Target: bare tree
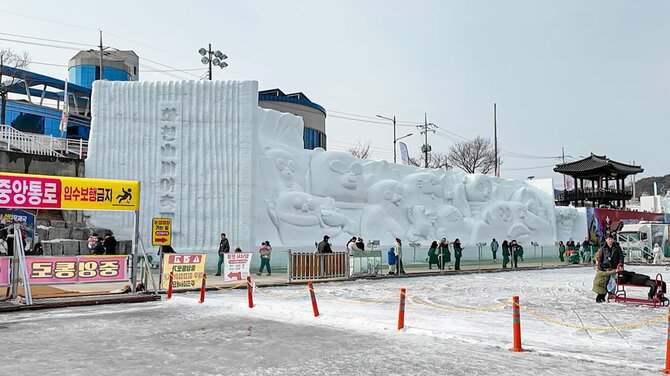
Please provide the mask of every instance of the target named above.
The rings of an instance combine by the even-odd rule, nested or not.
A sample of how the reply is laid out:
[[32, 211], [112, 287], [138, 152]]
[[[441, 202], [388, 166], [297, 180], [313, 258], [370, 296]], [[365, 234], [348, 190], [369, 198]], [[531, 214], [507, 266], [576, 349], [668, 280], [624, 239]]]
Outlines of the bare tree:
[[[24, 69], [28, 67], [30, 63], [30, 59], [29, 54], [25, 51], [21, 53], [16, 53], [10, 49], [2, 49], [0, 52], [0, 93], [1, 99], [0, 120], [0, 124], [5, 124], [6, 116], [6, 109], [7, 95], [11, 86], [25, 79], [16, 69]], [[7, 74], [5, 74], [5, 67], [14, 68]], [[29, 86], [27, 82], [25, 86]]]
[[[438, 169], [451, 170], [453, 167], [449, 162], [447, 154], [439, 153], [428, 153], [428, 168]], [[424, 167], [425, 163], [424, 158], [411, 158], [410, 156], [409, 161], [411, 165], [419, 167]]]
[[468, 173], [480, 172], [486, 174], [495, 168], [495, 154], [490, 139], [477, 136], [475, 139], [458, 143], [450, 147], [448, 158], [449, 163]]
[[362, 159], [369, 159], [370, 157], [370, 147], [371, 143], [369, 140], [367, 143], [363, 144], [357, 141], [357, 145], [353, 147], [348, 149], [348, 152], [355, 157]]

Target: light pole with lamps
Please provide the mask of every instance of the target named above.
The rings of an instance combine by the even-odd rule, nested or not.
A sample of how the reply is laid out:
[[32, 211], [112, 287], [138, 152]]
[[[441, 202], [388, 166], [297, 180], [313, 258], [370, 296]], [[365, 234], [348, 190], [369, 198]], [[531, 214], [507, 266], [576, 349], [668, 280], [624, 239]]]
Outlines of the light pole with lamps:
[[222, 61], [229, 57], [218, 50], [212, 52], [211, 42], [208, 46], [208, 49], [200, 48], [198, 52], [202, 56], [201, 61], [204, 64], [208, 64], [208, 79], [212, 81], [212, 65], [218, 66], [222, 69], [228, 66], [227, 62]]
[[397, 138], [396, 137], [396, 117], [391, 118], [379, 115], [375, 115], [379, 118], [391, 121], [393, 124], [393, 142], [394, 146], [393, 151], [393, 162], [397, 164], [397, 149], [396, 144], [398, 140], [408, 137], [412, 135], [412, 133], [410, 133], [404, 136]]

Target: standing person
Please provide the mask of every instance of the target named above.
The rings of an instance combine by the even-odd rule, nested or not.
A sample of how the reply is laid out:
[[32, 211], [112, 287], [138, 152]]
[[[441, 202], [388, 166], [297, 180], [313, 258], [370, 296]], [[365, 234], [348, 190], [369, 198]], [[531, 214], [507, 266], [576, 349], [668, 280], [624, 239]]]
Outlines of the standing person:
[[519, 256], [518, 251], [518, 246], [516, 240], [512, 240], [510, 243], [510, 248], [512, 259], [512, 267], [517, 269], [518, 265], [518, 260]]
[[582, 261], [585, 262], [589, 261], [593, 258], [591, 243], [589, 240], [588, 236], [587, 236], [582, 243], [583, 251], [583, 255]]
[[600, 248], [598, 256], [596, 260], [597, 268], [596, 276], [594, 278], [593, 287], [593, 291], [597, 294], [596, 301], [598, 303], [604, 302], [607, 293], [612, 291], [608, 289], [612, 279], [616, 273], [618, 265], [624, 265], [623, 252], [618, 243], [614, 242], [614, 237], [610, 234], [608, 234], [604, 245]]
[[394, 253], [396, 260], [396, 270], [398, 275], [401, 274], [405, 274], [404, 265], [403, 266], [402, 255], [402, 242], [400, 238], [395, 238]]
[[388, 252], [387, 253], [388, 263], [389, 267], [388, 272], [389, 275], [395, 275], [396, 258], [395, 257], [395, 249], [394, 247], [390, 247]]
[[108, 231], [105, 232], [105, 237], [103, 242], [103, 246], [105, 250], [105, 253], [109, 255], [113, 255], [117, 253], [116, 252], [117, 242], [112, 232], [108, 230]]
[[356, 242], [356, 246], [362, 251], [366, 250], [365, 249], [365, 244], [362, 238], [360, 237], [358, 237]]
[[439, 270], [440, 268], [441, 270], [438, 260], [437, 252], [438, 244], [436, 241], [433, 241], [429, 249], [428, 253], [428, 257], [429, 269], [432, 269], [432, 265], [435, 263]]
[[494, 237], [490, 245], [494, 262], [497, 258], [497, 252], [499, 248], [499, 244]]
[[461, 270], [460, 267], [460, 263], [462, 255], [463, 248], [461, 246], [460, 239], [456, 238], [453, 243], [454, 254], [455, 258], [455, 270]]
[[654, 244], [652, 253], [654, 257], [654, 259], [653, 263], [656, 264], [661, 264], [662, 262], [662, 258], [663, 254], [661, 248], [659, 244]]
[[565, 262], [564, 255], [566, 251], [566, 247], [563, 241], [559, 241], [559, 259], [561, 262]]
[[448, 242], [446, 238], [442, 238], [438, 246], [438, 258], [440, 270], [445, 271], [445, 263], [447, 268], [451, 270], [451, 254], [449, 248]]
[[217, 271], [215, 275], [216, 276], [221, 276], [221, 268], [224, 261], [225, 254], [230, 252], [230, 248], [229, 241], [227, 238], [225, 233], [221, 233], [220, 236], [220, 242], [218, 250], [218, 256]]
[[354, 252], [359, 251], [361, 251], [361, 249], [359, 249], [356, 242], [357, 242], [357, 237], [354, 236], [347, 244], [347, 249], [350, 256], [353, 256]]
[[320, 253], [331, 253], [333, 252], [329, 243], [329, 241], [330, 237], [328, 235], [324, 235], [323, 240], [318, 244], [317, 248], [317, 252]]
[[502, 247], [503, 263], [503, 269], [507, 268], [507, 264], [509, 263], [510, 259], [510, 248], [509, 244], [507, 240], [504, 240], [501, 246]]
[[271, 251], [272, 249], [269, 240], [261, 243], [259, 250], [260, 258], [261, 262], [259, 270], [256, 275], [260, 276], [265, 268], [267, 269], [267, 276], [271, 276], [271, 268], [270, 263]]

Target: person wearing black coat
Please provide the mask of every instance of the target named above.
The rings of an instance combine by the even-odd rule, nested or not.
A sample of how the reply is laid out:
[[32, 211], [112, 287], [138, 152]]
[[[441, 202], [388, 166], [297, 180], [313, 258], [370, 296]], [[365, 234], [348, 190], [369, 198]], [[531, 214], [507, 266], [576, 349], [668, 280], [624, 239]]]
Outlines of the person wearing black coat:
[[116, 254], [117, 241], [110, 230], [105, 233], [105, 237], [103, 241], [103, 246], [105, 250], [105, 254], [109, 255], [113, 255]]

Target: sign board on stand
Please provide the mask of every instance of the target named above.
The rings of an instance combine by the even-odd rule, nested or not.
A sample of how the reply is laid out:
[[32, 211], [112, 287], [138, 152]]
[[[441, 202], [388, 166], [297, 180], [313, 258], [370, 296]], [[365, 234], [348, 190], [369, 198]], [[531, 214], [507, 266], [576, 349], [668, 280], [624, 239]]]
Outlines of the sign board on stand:
[[200, 287], [205, 269], [206, 254], [182, 254], [173, 253], [169, 254], [163, 254], [163, 269], [161, 279], [161, 289], [167, 289], [169, 285], [169, 273], [173, 272], [173, 289], [190, 289]]
[[152, 218], [152, 246], [166, 246], [171, 245], [171, 237], [172, 219], [168, 218]]
[[241, 252], [232, 252], [228, 253], [225, 253], [224, 264], [224, 281], [234, 281], [245, 280], [250, 274], [250, 265], [253, 253]]

